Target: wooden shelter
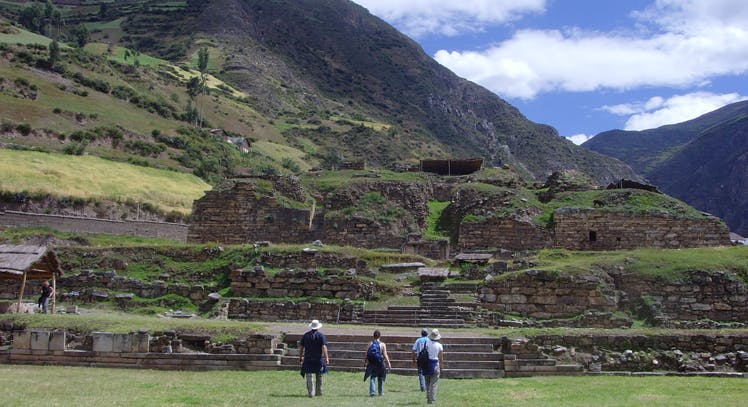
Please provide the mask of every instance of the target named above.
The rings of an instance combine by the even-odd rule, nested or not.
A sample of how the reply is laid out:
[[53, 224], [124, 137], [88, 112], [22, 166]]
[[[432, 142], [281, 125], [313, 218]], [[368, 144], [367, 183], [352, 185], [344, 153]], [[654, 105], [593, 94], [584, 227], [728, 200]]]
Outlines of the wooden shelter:
[[17, 280], [21, 282], [17, 311], [20, 312], [22, 300], [26, 286], [27, 280], [50, 280], [53, 290], [53, 295], [51, 299], [51, 306], [52, 312], [54, 312], [56, 292], [56, 278], [62, 275], [62, 271], [59, 259], [53, 250], [45, 246], [32, 246], [0, 245], [0, 278]]
[[465, 175], [471, 174], [478, 171], [482, 168], [483, 158], [472, 158], [468, 159], [429, 159], [421, 160], [420, 165], [421, 171], [433, 173], [440, 175], [446, 175], [450, 176]]

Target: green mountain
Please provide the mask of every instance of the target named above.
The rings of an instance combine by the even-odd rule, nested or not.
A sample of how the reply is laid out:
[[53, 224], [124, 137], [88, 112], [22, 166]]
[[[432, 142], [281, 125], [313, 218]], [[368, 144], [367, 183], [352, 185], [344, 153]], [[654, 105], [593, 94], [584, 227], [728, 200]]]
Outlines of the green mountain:
[[586, 142], [582, 146], [589, 149], [618, 159], [630, 165], [633, 170], [647, 177], [663, 162], [668, 160], [683, 146], [710, 128], [744, 114], [748, 114], [748, 100], [728, 105], [689, 121], [641, 131], [611, 130], [600, 133]]
[[621, 159], [666, 193], [674, 196], [701, 210], [711, 213], [724, 219], [734, 232], [744, 235], [748, 234], [748, 156], [748, 100], [729, 105], [687, 122], [641, 131], [628, 131], [614, 130], [601, 133], [585, 143], [584, 147]]
[[[83, 144], [86, 154], [191, 172], [211, 182], [238, 170], [287, 172], [334, 165], [344, 160], [366, 160], [369, 165], [393, 168], [412, 166], [421, 158], [484, 157], [488, 165], [508, 165], [530, 179], [543, 179], [556, 170], [577, 169], [595, 177], [600, 183], [636, 175], [622, 162], [579, 147], [559, 136], [554, 128], [527, 120], [517, 109], [484, 88], [460, 78], [430, 58], [415, 42], [348, 0], [225, 0], [170, 2], [135, 0], [118, 2], [85, 1], [82, 6], [59, 6], [64, 24], [44, 23], [28, 28], [68, 42], [56, 67], [45, 67], [48, 49], [18, 39], [28, 35], [18, 27], [6, 23], [0, 37], [6, 57], [0, 61], [0, 74], [12, 85], [5, 88], [1, 118], [7, 122], [0, 141], [60, 151], [70, 145], [70, 136], [79, 131], [105, 134], [94, 137], [77, 134], [73, 142]], [[32, 2], [0, 3], [0, 10], [9, 22], [16, 22]], [[217, 134], [248, 140], [248, 152], [231, 151]], [[187, 86], [192, 78], [206, 78], [207, 92], [189, 92]], [[18, 78], [41, 90], [36, 98], [25, 97]], [[204, 76], [198, 72], [200, 49], [208, 50]], [[106, 129], [119, 128], [123, 142], [113, 142]], [[82, 30], [90, 35], [84, 52], [79, 48]], [[17, 138], [16, 126], [27, 125], [33, 130]], [[57, 138], [69, 143], [63, 146], [52, 141]]]

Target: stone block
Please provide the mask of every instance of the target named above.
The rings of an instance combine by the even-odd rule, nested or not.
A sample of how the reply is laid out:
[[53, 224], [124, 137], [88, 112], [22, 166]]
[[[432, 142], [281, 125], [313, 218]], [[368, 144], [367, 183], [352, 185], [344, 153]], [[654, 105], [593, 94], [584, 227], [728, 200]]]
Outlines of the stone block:
[[500, 295], [499, 298], [499, 302], [502, 303], [506, 303], [523, 304], [527, 303], [527, 299], [525, 295], [519, 294], [512, 294], [510, 295]]
[[93, 343], [92, 350], [95, 352], [113, 352], [113, 336], [114, 334], [106, 332], [94, 332], [91, 334]]
[[112, 352], [118, 353], [129, 352], [131, 349], [131, 334], [112, 334]]
[[64, 351], [66, 343], [66, 333], [63, 329], [59, 331], [55, 331], [51, 332], [50, 338], [49, 345], [48, 349], [52, 351]]
[[708, 311], [712, 310], [712, 305], [708, 304], [696, 303], [692, 304], [691, 304], [690, 308], [695, 311]]
[[49, 331], [40, 331], [32, 330], [31, 333], [30, 345], [30, 349], [35, 350], [45, 350], [45, 351], [49, 349], [49, 345], [50, 333]]
[[148, 332], [141, 332], [136, 335], [137, 340], [138, 341], [133, 340], [133, 344], [137, 342], [137, 353], [146, 353], [150, 352], [150, 343], [151, 337]]
[[22, 331], [17, 331], [13, 333], [13, 349], [31, 349], [31, 332], [26, 330]]

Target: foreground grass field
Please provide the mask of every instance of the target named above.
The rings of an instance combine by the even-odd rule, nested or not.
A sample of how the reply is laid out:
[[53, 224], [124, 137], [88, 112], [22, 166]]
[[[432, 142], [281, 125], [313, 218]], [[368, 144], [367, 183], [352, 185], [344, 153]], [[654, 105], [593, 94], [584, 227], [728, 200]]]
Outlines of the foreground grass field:
[[[425, 394], [418, 391], [415, 377], [389, 375], [382, 398], [368, 398], [368, 384], [362, 382], [362, 374], [333, 372], [326, 376], [325, 393], [321, 398], [310, 399], [306, 396], [304, 381], [296, 371], [272, 372], [164, 372], [160, 371], [65, 367], [0, 366], [3, 392], [2, 406], [46, 406], [50, 405], [107, 406], [299, 406], [426, 405]], [[743, 379], [655, 377], [534, 377], [517, 379], [475, 380], [441, 380], [436, 404], [444, 406], [654, 406], [744, 406], [748, 391], [748, 383]]]

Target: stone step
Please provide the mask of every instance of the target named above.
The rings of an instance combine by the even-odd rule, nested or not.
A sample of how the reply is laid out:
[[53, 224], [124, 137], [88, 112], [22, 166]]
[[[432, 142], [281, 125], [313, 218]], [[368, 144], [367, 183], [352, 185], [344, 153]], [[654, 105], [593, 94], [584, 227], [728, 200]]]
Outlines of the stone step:
[[469, 324], [462, 322], [464, 323], [450, 323], [422, 321], [410, 322], [382, 322], [384, 321], [368, 322], [364, 321], [365, 324], [375, 324], [379, 326], [388, 327], [400, 327], [416, 325], [419, 326], [429, 326], [434, 328], [445, 329], [452, 329], [467, 328]]
[[421, 291], [422, 294], [432, 294], [441, 295], [445, 294], [448, 295], [451, 293], [450, 290], [444, 289], [433, 289], [425, 288], [427, 289], [422, 288]]
[[556, 366], [556, 359], [517, 359], [517, 365], [521, 367], [524, 366]]
[[[479, 359], [486, 358], [498, 360], [497, 358], [502, 355], [498, 353], [494, 354], [492, 345], [488, 344], [459, 344], [457, 345], [443, 344], [445, 352], [448, 352], [456, 358], [468, 357], [472, 354], [476, 354]], [[408, 359], [412, 357], [412, 343], [400, 344], [402, 343], [392, 343], [388, 342], [387, 337], [382, 337], [386, 345], [390, 356]], [[371, 342], [328, 342], [328, 350], [344, 351], [365, 352]]]
[[425, 319], [438, 319], [442, 320], [459, 319], [465, 320], [464, 319], [473, 315], [468, 311], [447, 310], [449, 311], [439, 312], [438, 311], [432, 312], [408, 313], [398, 312], [378, 311], [366, 312], [359, 317], [362, 319], [395, 320], [400, 320], [409, 321]]
[[[480, 344], [487, 344], [492, 345], [495, 350], [500, 346], [500, 339], [493, 337], [467, 336], [449, 336], [447, 332], [443, 332], [442, 344], [447, 350], [451, 346], [463, 344], [473, 345]], [[353, 334], [326, 334], [328, 342], [341, 343], [361, 343], [365, 344], [371, 342], [371, 335]], [[384, 341], [389, 344], [393, 343], [412, 344], [420, 335], [420, 327], [415, 327], [413, 330], [414, 335], [387, 335], [386, 331], [382, 331]], [[284, 342], [295, 347], [297, 342], [301, 339], [304, 333], [289, 333], [285, 335]], [[324, 334], [324, 327], [322, 331]]]

